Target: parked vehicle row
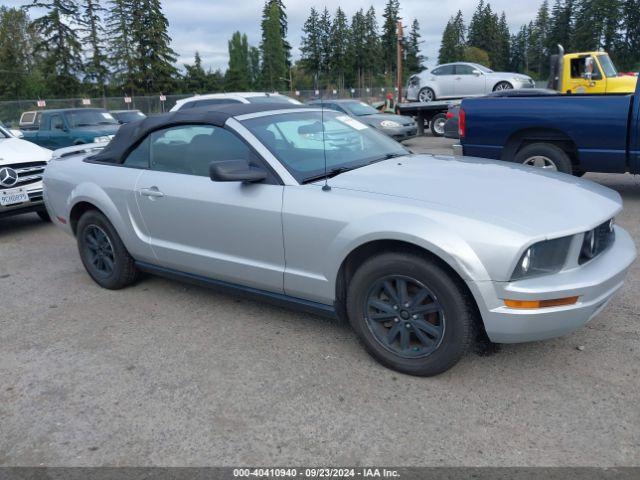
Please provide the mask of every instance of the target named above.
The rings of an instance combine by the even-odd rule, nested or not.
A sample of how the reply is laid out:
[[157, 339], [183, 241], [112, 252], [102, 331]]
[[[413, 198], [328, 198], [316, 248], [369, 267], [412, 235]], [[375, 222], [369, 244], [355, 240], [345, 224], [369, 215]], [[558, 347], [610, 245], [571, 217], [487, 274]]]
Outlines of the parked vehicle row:
[[113, 140], [99, 154], [74, 153], [72, 148], [56, 154], [45, 173], [45, 204], [55, 224], [76, 239], [80, 256], [89, 275], [102, 287], [116, 290], [132, 284], [143, 271], [238, 292], [349, 320], [368, 352], [384, 365], [412, 375], [435, 375], [452, 367], [467, 350], [476, 331], [485, 331], [492, 341], [509, 343], [545, 339], [573, 331], [601, 311], [621, 284], [635, 255], [633, 240], [613, 221], [622, 208], [619, 194], [597, 184], [553, 172], [494, 161], [415, 155], [376, 129], [346, 114], [327, 109], [277, 104], [238, 104], [181, 110], [122, 126]]

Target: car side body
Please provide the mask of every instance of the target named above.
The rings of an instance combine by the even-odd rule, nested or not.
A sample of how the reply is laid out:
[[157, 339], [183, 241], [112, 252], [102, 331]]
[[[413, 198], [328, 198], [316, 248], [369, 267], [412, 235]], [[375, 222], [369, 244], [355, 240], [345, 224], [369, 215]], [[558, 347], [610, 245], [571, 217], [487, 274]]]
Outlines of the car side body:
[[[359, 145], [340, 135], [313, 126], [317, 118], [348, 128], [350, 134], [372, 135], [363, 140], [377, 139], [366, 125], [333, 112], [307, 108], [273, 110], [269, 106], [239, 105], [208, 111], [194, 109], [151, 118], [122, 129], [105, 151], [92, 156], [70, 154], [54, 160], [45, 177], [45, 203], [56, 225], [75, 236], [87, 212], [101, 212], [118, 234], [137, 269], [237, 290], [331, 315], [344, 316], [350, 311], [350, 284], [359, 274], [361, 265], [381, 254], [400, 251], [431, 260], [467, 292], [491, 341], [518, 342], [549, 338], [574, 330], [598, 313], [621, 285], [636, 252], [630, 235], [611, 221], [623, 206], [617, 192], [581, 179], [498, 162], [401, 153], [349, 170], [331, 172], [331, 179], [302, 180], [280, 156], [277, 148], [289, 148], [262, 129], [269, 122], [297, 121], [297, 138], [306, 143], [321, 130], [319, 144], [333, 142], [337, 147]], [[522, 258], [534, 245], [563, 238], [567, 256], [553, 273], [519, 279], [513, 276]], [[204, 164], [199, 149], [191, 150], [204, 132], [226, 138]], [[579, 263], [581, 247], [592, 232], [600, 232], [607, 242], [587, 263]], [[573, 304], [523, 309], [505, 305], [506, 298], [518, 302], [553, 300], [561, 297], [573, 298]], [[263, 173], [233, 182], [233, 166], [240, 161]], [[195, 128], [184, 147], [173, 149], [186, 130]], [[141, 154], [147, 141], [167, 153]], [[177, 159], [194, 158], [190, 173]], [[312, 119], [306, 124], [295, 116]]]
[[433, 70], [426, 70], [410, 77], [407, 87], [407, 100], [411, 102], [428, 102], [436, 100], [482, 96], [495, 91], [512, 89], [535, 88], [535, 83], [531, 77], [521, 74], [506, 72], [495, 72], [479, 64], [463, 62], [438, 65]]

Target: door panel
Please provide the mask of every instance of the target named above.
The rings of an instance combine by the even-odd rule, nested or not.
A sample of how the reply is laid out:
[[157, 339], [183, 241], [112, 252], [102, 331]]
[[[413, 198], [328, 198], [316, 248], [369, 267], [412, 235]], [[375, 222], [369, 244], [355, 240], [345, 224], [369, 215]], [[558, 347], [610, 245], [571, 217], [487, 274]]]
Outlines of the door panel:
[[445, 65], [440, 67], [439, 67], [432, 72], [437, 83], [438, 91], [436, 94], [438, 98], [452, 97], [455, 96], [455, 74], [453, 65]]
[[468, 65], [456, 65], [455, 70], [456, 73], [455, 78], [455, 95], [459, 97], [478, 96], [484, 95], [485, 89], [486, 78], [483, 74], [477, 75], [473, 74], [474, 68]]
[[284, 253], [281, 215], [283, 186], [272, 183], [213, 182], [208, 176], [209, 164], [214, 161], [250, 159], [252, 153], [244, 143], [226, 129], [206, 125], [175, 127], [152, 133], [149, 144], [150, 169], [143, 171], [136, 185], [136, 201], [150, 235], [149, 242], [160, 266], [238, 284], [281, 293], [283, 289]]

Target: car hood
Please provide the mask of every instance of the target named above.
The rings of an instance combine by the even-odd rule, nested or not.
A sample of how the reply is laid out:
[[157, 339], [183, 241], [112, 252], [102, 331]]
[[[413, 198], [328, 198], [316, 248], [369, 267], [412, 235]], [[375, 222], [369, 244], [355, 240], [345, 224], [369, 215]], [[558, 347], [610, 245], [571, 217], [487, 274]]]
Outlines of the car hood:
[[407, 155], [367, 166], [338, 175], [330, 180], [331, 187], [366, 192], [388, 196], [397, 200], [419, 201], [428, 204], [430, 208], [450, 212], [518, 231], [527, 236], [539, 237], [568, 235], [591, 229], [614, 216], [622, 209], [622, 200], [617, 192], [592, 182], [568, 175], [500, 161], [464, 157], [421, 155]]
[[505, 78], [509, 78], [509, 77], [527, 81], [532, 79], [531, 78], [531, 77], [527, 75], [510, 72], [494, 72], [487, 75], [489, 75], [495, 77]]
[[382, 121], [391, 121], [396, 122], [404, 126], [415, 125], [415, 121], [411, 117], [398, 115], [394, 114], [373, 114], [355, 117], [358, 120], [369, 125], [378, 127]]
[[12, 164], [39, 161], [48, 161], [51, 157], [52, 152], [31, 142], [12, 137], [10, 138], [0, 139], [0, 166]]
[[626, 76], [622, 76], [618, 77], [607, 78], [607, 93], [635, 93], [636, 87], [638, 81], [638, 77]]

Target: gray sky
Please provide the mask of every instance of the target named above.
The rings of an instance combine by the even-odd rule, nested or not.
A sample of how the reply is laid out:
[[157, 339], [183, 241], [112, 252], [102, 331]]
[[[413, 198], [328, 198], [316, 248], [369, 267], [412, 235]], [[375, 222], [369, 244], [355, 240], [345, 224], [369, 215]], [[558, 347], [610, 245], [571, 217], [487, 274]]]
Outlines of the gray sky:
[[[260, 19], [264, 0], [215, 0], [163, 0], [163, 4], [170, 26], [170, 35], [173, 40], [172, 46], [179, 55], [179, 64], [192, 63], [194, 52], [199, 51], [206, 67], [226, 69], [228, 57], [227, 42], [233, 32], [237, 30], [247, 34], [250, 44], [258, 46], [260, 36]], [[401, 0], [401, 12], [405, 25], [409, 25], [416, 17], [420, 23], [422, 36], [422, 53], [429, 57], [427, 65], [433, 65], [436, 60], [442, 32], [449, 17], [462, 10], [467, 24], [479, 0], [452, 0], [447, 2], [435, 0]], [[349, 18], [359, 7], [368, 8], [370, 4], [375, 7], [381, 24], [385, 0], [373, 0], [362, 2], [348, 2], [337, 0], [322, 0], [309, 2], [285, 0], [289, 23], [289, 40], [293, 47], [294, 58], [298, 58], [302, 25], [307, 17], [311, 6], [321, 11], [325, 6], [333, 13], [340, 4]], [[513, 32], [534, 17], [541, 0], [492, 0], [491, 4], [494, 11], [504, 11]], [[3, 0], [4, 5], [19, 6], [31, 3], [23, 0]], [[39, 13], [35, 9], [31, 14], [34, 18]]]

